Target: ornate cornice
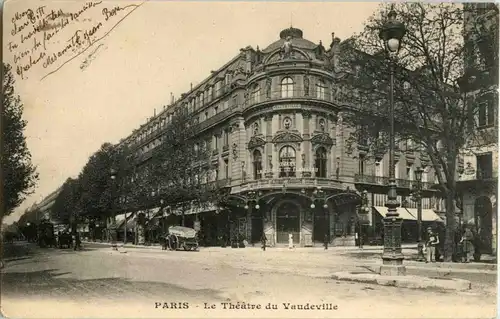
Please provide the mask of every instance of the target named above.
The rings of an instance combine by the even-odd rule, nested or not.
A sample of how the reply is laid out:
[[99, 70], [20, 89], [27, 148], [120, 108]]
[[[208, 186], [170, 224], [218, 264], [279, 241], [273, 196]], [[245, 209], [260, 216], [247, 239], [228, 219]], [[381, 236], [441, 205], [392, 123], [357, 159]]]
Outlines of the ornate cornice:
[[252, 136], [249, 142], [248, 143], [248, 149], [253, 149], [255, 148], [266, 144], [265, 140], [260, 136]]

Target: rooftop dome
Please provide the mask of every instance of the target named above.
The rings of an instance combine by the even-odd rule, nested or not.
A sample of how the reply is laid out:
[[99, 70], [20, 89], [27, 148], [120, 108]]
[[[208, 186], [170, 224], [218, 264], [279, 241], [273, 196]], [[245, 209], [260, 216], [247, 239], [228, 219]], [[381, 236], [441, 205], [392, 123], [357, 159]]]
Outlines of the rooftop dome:
[[292, 37], [292, 46], [302, 49], [314, 49], [318, 45], [308, 40], [303, 38], [303, 33], [301, 29], [291, 27], [281, 31], [279, 35], [280, 39], [271, 44], [263, 50], [264, 53], [268, 53], [282, 47], [287, 37]]

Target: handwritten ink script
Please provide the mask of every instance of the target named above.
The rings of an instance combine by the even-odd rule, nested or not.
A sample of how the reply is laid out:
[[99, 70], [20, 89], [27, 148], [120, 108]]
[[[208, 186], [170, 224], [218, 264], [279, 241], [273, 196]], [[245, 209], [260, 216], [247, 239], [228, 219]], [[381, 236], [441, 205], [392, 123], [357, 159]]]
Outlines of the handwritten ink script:
[[[23, 79], [27, 78], [29, 73], [34, 69], [42, 68], [44, 75], [42, 79], [58, 70], [73, 59], [79, 56], [105, 37], [129, 15], [142, 4], [132, 4], [125, 6], [116, 6], [115, 3], [106, 4], [102, 1], [82, 2], [70, 2], [72, 9], [64, 8], [51, 8], [47, 5], [27, 9], [21, 12], [15, 12], [10, 19], [10, 36], [7, 40], [7, 49], [12, 55], [12, 59], [17, 75]], [[83, 70], [94, 59], [97, 49], [95, 49], [79, 67]]]

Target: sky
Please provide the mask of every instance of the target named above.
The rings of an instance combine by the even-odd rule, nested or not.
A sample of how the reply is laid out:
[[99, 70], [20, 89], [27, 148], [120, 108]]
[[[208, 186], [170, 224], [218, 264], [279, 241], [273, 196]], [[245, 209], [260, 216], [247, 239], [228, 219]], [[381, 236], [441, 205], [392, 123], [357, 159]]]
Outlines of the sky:
[[363, 29], [363, 24], [376, 9], [379, 3], [345, 2], [246, 2], [104, 1], [11, 0], [4, 3], [4, 62], [11, 64], [16, 75], [16, 90], [24, 105], [24, 117], [28, 124], [25, 133], [32, 158], [40, 177], [36, 191], [4, 222], [8, 224], [18, 219], [26, 209], [58, 188], [69, 177], [77, 176], [91, 155], [105, 142], [116, 143], [126, 136], [169, 103], [171, 92], [176, 98], [210, 75], [210, 70], [216, 70], [238, 54], [240, 49], [249, 46], [262, 48], [279, 39], [279, 31], [291, 26], [302, 29], [305, 38], [316, 43], [321, 40], [326, 48], [331, 44], [331, 32], [343, 40]]

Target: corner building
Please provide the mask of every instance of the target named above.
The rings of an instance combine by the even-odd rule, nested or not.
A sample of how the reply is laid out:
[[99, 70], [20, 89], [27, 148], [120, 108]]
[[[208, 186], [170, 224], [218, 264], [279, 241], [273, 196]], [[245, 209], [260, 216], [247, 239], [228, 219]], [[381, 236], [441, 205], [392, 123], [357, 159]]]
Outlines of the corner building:
[[[341, 53], [342, 42], [332, 34], [332, 43], [328, 49], [303, 38], [303, 32], [296, 28], [289, 28], [280, 32], [278, 40], [264, 49], [245, 47], [238, 55], [176, 101], [172, 97], [172, 103], [122, 142], [134, 148], [145, 161], [154, 147], [160, 143], [162, 128], [167, 125], [176, 106], [186, 107], [200, 122], [200, 147], [212, 148], [212, 163], [216, 165], [210, 179], [230, 189], [231, 204], [228, 209], [207, 211], [185, 211], [185, 226], [200, 227], [204, 244], [215, 245], [219, 237], [241, 234], [251, 243], [258, 243], [264, 232], [270, 246], [287, 244], [290, 232], [297, 247], [319, 245], [327, 238], [333, 245], [355, 245], [355, 234], [360, 233], [366, 244], [381, 239], [383, 217], [387, 212], [385, 201], [388, 188], [388, 154], [370, 160], [362, 146], [357, 146], [354, 153], [347, 151], [345, 141], [352, 130], [342, 117], [347, 104], [340, 99], [344, 90], [341, 76], [334, 71]], [[419, 166], [424, 167], [424, 222], [440, 221], [433, 209], [437, 200], [433, 189], [434, 175], [425, 156], [407, 151], [402, 143], [396, 153], [396, 164], [399, 201], [403, 204], [398, 211], [405, 221], [402, 241], [410, 241], [416, 238], [416, 205], [409, 198], [415, 169]], [[368, 213], [360, 209], [362, 203], [361, 192], [368, 191]], [[164, 220], [168, 224], [172, 216], [164, 216]]]

